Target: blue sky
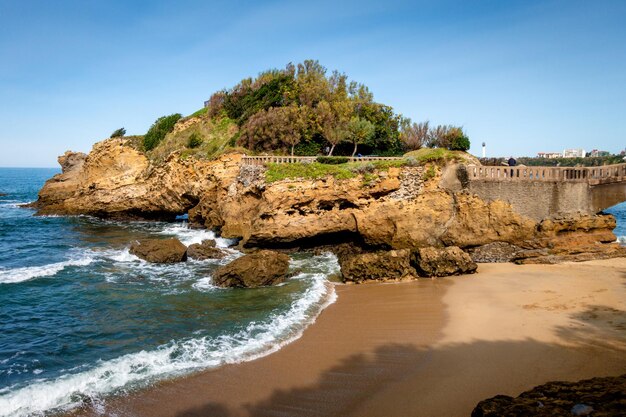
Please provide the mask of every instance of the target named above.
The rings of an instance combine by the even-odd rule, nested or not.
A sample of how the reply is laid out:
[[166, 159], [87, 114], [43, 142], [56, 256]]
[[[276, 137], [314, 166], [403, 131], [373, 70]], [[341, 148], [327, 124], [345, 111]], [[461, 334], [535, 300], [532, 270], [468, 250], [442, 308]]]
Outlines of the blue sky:
[[378, 101], [415, 120], [463, 125], [472, 141], [472, 151], [477, 154], [485, 140], [489, 156], [532, 155], [539, 151], [558, 151], [568, 147], [598, 148], [617, 152], [626, 146], [626, 1], [346, 1], [250, 1], [118, 1], [76, 0], [34, 1], [0, 0], [0, 166], [56, 166], [56, 157], [68, 149], [84, 151], [122, 125], [131, 134], [143, 134], [157, 117], [176, 112], [188, 114], [200, 108], [211, 93], [264, 70], [311, 58], [369, 86]]

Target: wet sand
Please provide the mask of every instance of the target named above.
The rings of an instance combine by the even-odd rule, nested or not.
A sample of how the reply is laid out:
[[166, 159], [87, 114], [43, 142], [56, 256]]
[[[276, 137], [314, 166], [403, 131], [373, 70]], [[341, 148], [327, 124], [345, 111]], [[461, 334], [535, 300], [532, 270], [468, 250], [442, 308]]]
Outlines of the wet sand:
[[[481, 264], [476, 275], [410, 282], [336, 287], [338, 298], [299, 339], [276, 353], [256, 360], [161, 383], [152, 388], [109, 400], [99, 415], [134, 416], [408, 416], [468, 416], [478, 401], [499, 394], [515, 395], [550, 380], [575, 380], [596, 376], [626, 374], [626, 258], [557, 265]], [[83, 410], [72, 415], [95, 415], [95, 411]]]

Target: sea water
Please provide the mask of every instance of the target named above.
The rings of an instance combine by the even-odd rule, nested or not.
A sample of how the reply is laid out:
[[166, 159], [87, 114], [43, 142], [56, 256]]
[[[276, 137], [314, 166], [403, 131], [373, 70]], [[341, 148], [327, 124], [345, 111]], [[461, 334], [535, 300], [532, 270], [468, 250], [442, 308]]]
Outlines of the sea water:
[[[231, 247], [237, 242], [218, 238], [210, 231], [189, 229], [183, 221], [172, 223], [106, 221], [84, 216], [34, 216], [34, 210], [19, 207], [24, 203], [35, 200], [43, 182], [59, 171], [52, 169], [0, 169], [0, 201], [0, 416], [26, 416], [65, 410], [86, 403], [101, 405], [107, 395], [124, 393], [150, 384], [158, 380], [264, 356], [299, 337], [306, 326], [314, 321], [321, 310], [335, 299], [335, 292], [326, 277], [338, 271], [337, 259], [331, 254], [316, 256], [304, 254], [292, 255], [291, 267], [296, 274], [283, 285], [251, 290], [218, 288], [212, 285], [211, 274], [219, 266], [242, 255]], [[176, 236], [186, 245], [216, 238], [217, 245], [230, 253], [226, 259], [188, 262], [168, 265], [149, 264], [128, 253], [129, 243], [138, 238]]]

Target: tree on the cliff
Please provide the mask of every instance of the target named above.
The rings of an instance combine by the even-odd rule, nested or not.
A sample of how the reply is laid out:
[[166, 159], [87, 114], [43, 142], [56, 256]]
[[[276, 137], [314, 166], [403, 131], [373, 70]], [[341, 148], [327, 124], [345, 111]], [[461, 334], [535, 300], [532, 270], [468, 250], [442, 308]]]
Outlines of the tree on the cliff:
[[352, 158], [357, 153], [357, 149], [359, 144], [366, 144], [369, 140], [373, 138], [375, 134], [375, 129], [374, 124], [364, 119], [355, 116], [351, 118], [351, 119], [347, 126], [348, 135], [348, 139], [354, 146], [352, 154]]
[[408, 118], [402, 118], [401, 125], [400, 138], [406, 149], [410, 151], [420, 149], [424, 147], [428, 144], [430, 130], [428, 121], [419, 123], [413, 122]]
[[293, 156], [295, 146], [301, 141], [306, 124], [302, 116], [301, 110], [295, 104], [287, 107], [273, 107], [266, 110], [262, 110], [253, 115], [248, 121], [242, 130], [238, 140], [238, 144], [247, 148], [257, 150], [268, 151], [288, 148]]
[[123, 127], [114, 131], [110, 136], [110, 138], [116, 138], [125, 136], [126, 132], [126, 129]]
[[143, 144], [144, 150], [149, 151], [153, 149], [163, 140], [165, 136], [173, 130], [176, 123], [180, 120], [182, 116], [180, 113], [170, 115], [161, 117], [156, 120], [143, 138]]
[[329, 145], [329, 149], [328, 156], [332, 156], [334, 150], [337, 145], [346, 139], [348, 135], [348, 131], [347, 127], [349, 122], [351, 111], [349, 102], [345, 100], [336, 101], [331, 104], [327, 101], [323, 100], [317, 106], [315, 110], [316, 120], [321, 133]]

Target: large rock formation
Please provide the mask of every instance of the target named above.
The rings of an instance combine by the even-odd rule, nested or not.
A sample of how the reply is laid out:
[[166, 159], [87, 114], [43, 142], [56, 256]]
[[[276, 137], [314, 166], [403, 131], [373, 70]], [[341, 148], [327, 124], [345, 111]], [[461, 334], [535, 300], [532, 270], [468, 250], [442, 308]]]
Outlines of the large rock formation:
[[226, 252], [218, 248], [216, 248], [216, 244], [214, 240], [204, 240], [200, 243], [192, 244], [187, 248], [187, 253], [188, 257], [194, 259], [198, 260], [215, 259], [221, 259], [227, 256]]
[[174, 263], [186, 261], [187, 257], [187, 247], [174, 237], [169, 239], [144, 239], [133, 242], [130, 247], [129, 252], [134, 255], [149, 262], [158, 263]]
[[213, 275], [213, 284], [222, 287], [236, 287], [253, 288], [261, 286], [274, 285], [283, 282], [287, 275], [289, 267], [289, 256], [285, 254], [273, 251], [266, 250], [262, 250], [257, 252], [243, 256], [216, 270]]
[[473, 417], [479, 417], [556, 416], [624, 416], [626, 401], [626, 375], [615, 377], [596, 378], [574, 382], [550, 382], [527, 391], [515, 398], [509, 396], [501, 395], [482, 401], [476, 406], [471, 415]]
[[412, 256], [411, 263], [420, 276], [431, 277], [440, 277], [453, 275], [468, 274], [476, 272], [478, 266], [472, 260], [469, 255], [457, 247], [438, 248], [430, 247], [418, 249]]
[[406, 249], [401, 250], [381, 251], [366, 253], [356, 254], [349, 256], [342, 257], [340, 264], [344, 282], [351, 282], [358, 283], [368, 280], [387, 280], [409, 278], [415, 278], [417, 275], [415, 270], [410, 264], [410, 251]]
[[329, 177], [311, 180], [297, 179], [266, 183], [263, 167], [240, 165], [241, 155], [225, 155], [213, 162], [185, 159], [175, 152], [159, 164], [151, 163], [146, 156], [132, 147], [127, 139], [108, 139], [95, 145], [89, 156], [68, 153], [60, 159], [65, 171], [49, 180], [43, 188], [35, 205], [42, 214], [88, 214], [105, 217], [173, 218], [177, 214], [188, 212], [191, 225], [218, 230], [224, 238], [240, 238], [242, 247], [276, 247], [329, 244], [351, 241], [372, 249], [409, 249], [456, 246], [474, 253], [484, 253], [477, 259], [489, 259], [495, 243], [515, 245], [515, 254], [502, 255], [503, 260], [521, 262], [552, 262], [583, 259], [585, 252], [595, 258], [609, 256], [626, 256], [626, 250], [615, 243], [615, 219], [609, 215], [576, 215], [538, 220], [523, 216], [503, 201], [486, 201], [470, 193], [452, 172], [457, 168], [449, 167], [429, 169], [426, 177], [422, 167], [393, 168], [349, 179], [339, 180]]

